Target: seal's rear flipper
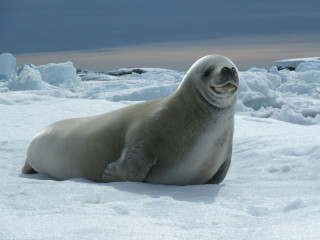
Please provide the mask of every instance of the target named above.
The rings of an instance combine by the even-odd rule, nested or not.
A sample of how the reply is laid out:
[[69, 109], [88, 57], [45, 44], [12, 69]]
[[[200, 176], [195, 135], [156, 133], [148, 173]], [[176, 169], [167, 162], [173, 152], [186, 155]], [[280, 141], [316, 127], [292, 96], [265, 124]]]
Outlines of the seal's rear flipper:
[[225, 161], [213, 177], [207, 182], [205, 183], [208, 184], [217, 184], [221, 183], [224, 179], [227, 173], [230, 166], [231, 160], [231, 158], [229, 158], [229, 159]]
[[27, 174], [34, 174], [38, 172], [34, 170], [29, 164], [27, 160], [26, 161], [24, 167], [22, 169], [22, 173]]

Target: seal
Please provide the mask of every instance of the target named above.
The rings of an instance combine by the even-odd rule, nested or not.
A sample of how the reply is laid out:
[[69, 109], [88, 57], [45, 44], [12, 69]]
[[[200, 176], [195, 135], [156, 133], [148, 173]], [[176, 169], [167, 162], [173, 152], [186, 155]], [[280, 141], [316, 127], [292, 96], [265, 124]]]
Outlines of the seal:
[[74, 178], [85, 178], [99, 182], [132, 181], [176, 185], [188, 185], [209, 183], [218, 184], [225, 178], [231, 162], [235, 107], [237, 99], [237, 91], [239, 84], [238, 69], [228, 58], [218, 55], [210, 55], [201, 58], [194, 63], [188, 71], [177, 90], [167, 98], [144, 102], [104, 114], [92, 117], [63, 120], [48, 126], [33, 138], [27, 152], [27, 160], [21, 172], [26, 173], [45, 173], [58, 180], [64, 180]]

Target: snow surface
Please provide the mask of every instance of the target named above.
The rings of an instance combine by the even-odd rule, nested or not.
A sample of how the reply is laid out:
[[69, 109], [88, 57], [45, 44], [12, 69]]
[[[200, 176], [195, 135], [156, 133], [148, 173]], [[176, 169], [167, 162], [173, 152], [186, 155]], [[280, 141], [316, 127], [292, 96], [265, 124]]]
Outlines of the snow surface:
[[177, 186], [169, 186], [141, 183], [97, 183], [82, 179], [74, 179], [66, 181], [55, 181], [44, 174], [26, 175], [20, 173], [25, 160], [26, 150], [31, 139], [42, 128], [55, 121], [67, 118], [78, 117], [100, 114], [142, 101], [167, 96], [177, 88], [185, 73], [162, 69], [143, 69], [148, 71], [142, 75], [135, 73], [118, 77], [91, 72], [83, 77], [87, 81], [80, 81], [71, 62], [41, 66], [29, 64], [17, 69], [11, 78], [0, 83], [0, 188], [0, 239], [238, 239], [319, 239], [320, 232], [320, 71], [317, 65], [306, 65], [300, 66], [303, 71], [278, 70], [275, 66], [269, 70], [253, 68], [248, 71], [240, 73], [241, 81], [236, 118], [232, 164], [224, 182], [219, 185]]

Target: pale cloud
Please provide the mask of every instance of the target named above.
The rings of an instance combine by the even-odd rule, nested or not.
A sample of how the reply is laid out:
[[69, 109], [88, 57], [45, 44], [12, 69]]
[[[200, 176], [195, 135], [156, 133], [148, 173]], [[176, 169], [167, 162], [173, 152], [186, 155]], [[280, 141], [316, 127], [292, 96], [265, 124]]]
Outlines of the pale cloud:
[[92, 69], [104, 71], [126, 67], [154, 67], [174, 69], [183, 71], [188, 69], [196, 59], [202, 56], [210, 54], [220, 54], [228, 57], [233, 60], [240, 70], [245, 70], [251, 67], [259, 67], [270, 68], [275, 60], [290, 58], [309, 57], [319, 57], [320, 54], [319, 37], [307, 35], [303, 36], [279, 36], [266, 37], [260, 36], [247, 36], [235, 38], [225, 38], [216, 40], [181, 42], [171, 42], [155, 44], [149, 44], [120, 47], [108, 49], [97, 49], [85, 51], [76, 51], [30, 54], [16, 54], [18, 66], [27, 63], [32, 63], [36, 65], [46, 64], [50, 62], [59, 62], [72, 61], [76, 67]]

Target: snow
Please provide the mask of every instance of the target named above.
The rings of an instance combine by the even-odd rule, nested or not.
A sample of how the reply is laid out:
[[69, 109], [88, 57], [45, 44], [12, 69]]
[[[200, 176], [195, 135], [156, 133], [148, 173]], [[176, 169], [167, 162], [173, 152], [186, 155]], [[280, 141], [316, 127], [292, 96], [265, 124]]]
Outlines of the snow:
[[275, 66], [269, 70], [253, 68], [248, 71], [240, 73], [241, 81], [235, 124], [234, 142], [232, 164], [224, 182], [219, 185], [177, 186], [169, 186], [141, 183], [97, 183], [82, 179], [74, 179], [66, 181], [55, 181], [44, 174], [26, 175], [19, 173], [25, 160], [26, 150], [31, 139], [37, 132], [52, 122], [67, 118], [90, 116], [107, 112], [138, 102], [166, 96], [175, 91], [185, 73], [163, 69], [149, 69], [143, 68], [146, 72], [142, 74], [135, 73], [119, 76], [91, 72], [83, 76], [84, 82], [77, 75], [71, 62], [36, 66], [29, 64], [17, 69], [7, 80], [0, 82], [0, 192], [0, 239], [80, 239], [129, 239], [314, 239], [319, 239], [320, 233], [320, 82], [320, 70], [304, 62], [303, 71], [278, 70]]

